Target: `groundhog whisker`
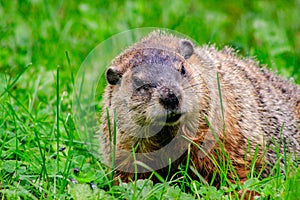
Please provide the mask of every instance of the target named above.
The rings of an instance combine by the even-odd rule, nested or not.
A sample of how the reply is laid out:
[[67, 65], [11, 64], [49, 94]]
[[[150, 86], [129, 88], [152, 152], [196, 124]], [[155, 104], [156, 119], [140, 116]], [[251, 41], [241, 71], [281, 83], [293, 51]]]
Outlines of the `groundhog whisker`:
[[201, 77], [201, 73], [197, 73], [199, 74], [196, 74], [192, 76], [191, 75], [187, 78], [194, 79], [198, 77]]
[[203, 83], [199, 83], [191, 85], [190, 85], [182, 89], [185, 90], [190, 89], [197, 86], [202, 84]]

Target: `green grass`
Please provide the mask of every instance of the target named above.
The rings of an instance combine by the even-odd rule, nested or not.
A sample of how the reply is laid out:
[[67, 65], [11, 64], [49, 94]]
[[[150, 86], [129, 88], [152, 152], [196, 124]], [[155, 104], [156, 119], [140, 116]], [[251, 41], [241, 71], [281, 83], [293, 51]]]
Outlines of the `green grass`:
[[[239, 51], [242, 56], [255, 56], [259, 61], [286, 78], [292, 78], [300, 84], [299, 68], [300, 64], [300, 24], [299, 15], [300, 5], [299, 1], [237, 1], [223, 2], [215, 1], [125, 1], [84, 1], [53, 1], [43, 0], [21, 1], [0, 1], [0, 154], [0, 199], [83, 199], [114, 198], [137, 199], [145, 198], [154, 199], [171, 199], [188, 198], [218, 199], [225, 195], [225, 199], [237, 198], [236, 191], [246, 189], [258, 191], [263, 199], [293, 199], [300, 195], [298, 189], [300, 182], [300, 170], [296, 169], [296, 173], [289, 172], [285, 175], [277, 173], [279, 166], [274, 167], [274, 176], [259, 180], [254, 172], [245, 184], [228, 184], [225, 175], [220, 190], [210, 184], [190, 179], [183, 168], [182, 173], [186, 177], [182, 180], [176, 180], [153, 185], [151, 181], [143, 180], [117, 186], [111, 185], [109, 170], [89, 152], [75, 127], [72, 97], [75, 76], [81, 64], [92, 49], [102, 41], [119, 32], [138, 27], [163, 27], [175, 30], [188, 35], [199, 43], [215, 43], [219, 48], [229, 44]], [[221, 166], [221, 170], [230, 170], [230, 163]], [[98, 96], [94, 103], [98, 106], [102, 96]]]

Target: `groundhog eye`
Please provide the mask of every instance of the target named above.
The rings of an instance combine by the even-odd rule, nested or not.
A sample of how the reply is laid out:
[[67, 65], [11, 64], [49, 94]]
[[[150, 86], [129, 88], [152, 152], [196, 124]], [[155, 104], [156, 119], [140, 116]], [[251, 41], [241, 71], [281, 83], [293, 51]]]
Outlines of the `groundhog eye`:
[[186, 74], [186, 70], [184, 66], [182, 64], [181, 69], [181, 74], [184, 75]]
[[149, 91], [149, 90], [151, 86], [150, 84], [144, 84], [144, 85], [138, 88], [137, 91], [141, 92], [139, 93], [144, 93], [148, 91]]

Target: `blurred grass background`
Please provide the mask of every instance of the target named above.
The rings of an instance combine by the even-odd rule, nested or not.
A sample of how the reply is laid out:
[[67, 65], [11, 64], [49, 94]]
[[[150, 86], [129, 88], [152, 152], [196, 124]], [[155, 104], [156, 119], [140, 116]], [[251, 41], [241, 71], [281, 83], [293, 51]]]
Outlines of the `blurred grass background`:
[[296, 0], [287, 2], [283, 1], [220, 1], [216, 0], [210, 1], [103, 1], [54, 1], [42, 0], [22, 1], [13, 0], [0, 2], [0, 35], [1, 41], [0, 64], [2, 72], [7, 72], [13, 75], [17, 73], [19, 69], [31, 62], [37, 72], [42, 68], [49, 70], [55, 69], [57, 65], [66, 66], [65, 50], [69, 52], [75, 70], [87, 55], [96, 45], [114, 34], [133, 28], [144, 27], [163, 27], [179, 31], [193, 38], [201, 44], [206, 43], [215, 43], [220, 47], [230, 45], [237, 49], [244, 55], [256, 56], [260, 61], [287, 77], [293, 76], [299, 83], [298, 68], [299, 64], [300, 40], [300, 22], [299, 18], [300, 2]]
[[[15, 0], [0, 0], [0, 157], [0, 193], [7, 189], [16, 195], [20, 195], [16, 188], [26, 197], [38, 197], [42, 195], [54, 198], [58, 198], [57, 194], [65, 192], [66, 182], [55, 182], [56, 178], [60, 177], [52, 174], [60, 174], [66, 179], [72, 175], [70, 168], [78, 167], [82, 173], [77, 179], [80, 183], [93, 182], [99, 187], [104, 184], [103, 173], [99, 171], [99, 164], [87, 153], [83, 153], [84, 147], [74, 141], [69, 133], [76, 132], [72, 123], [72, 74], [75, 75], [81, 64], [92, 49], [97, 45], [114, 34], [134, 28], [147, 27], [160, 27], [167, 28], [181, 32], [189, 36], [201, 44], [214, 43], [220, 48], [229, 45], [239, 51], [240, 55], [255, 57], [261, 64], [265, 64], [274, 71], [287, 78], [292, 78], [300, 84], [300, 22], [299, 18], [300, 0], [280, 1], [241, 1], [237, 0], [227, 1], [212, 0], [208, 1], [103, 1], [91, 1]], [[66, 152], [62, 150], [59, 164], [66, 171], [58, 172], [56, 166], [57, 159], [56, 155], [58, 151], [55, 138], [57, 133], [56, 126], [56, 67], [60, 65], [60, 87], [61, 105], [60, 109], [61, 137], [61, 145], [67, 148]], [[37, 179], [45, 180], [44, 182], [36, 184]], [[70, 65], [66, 56], [67, 51], [70, 58]]]

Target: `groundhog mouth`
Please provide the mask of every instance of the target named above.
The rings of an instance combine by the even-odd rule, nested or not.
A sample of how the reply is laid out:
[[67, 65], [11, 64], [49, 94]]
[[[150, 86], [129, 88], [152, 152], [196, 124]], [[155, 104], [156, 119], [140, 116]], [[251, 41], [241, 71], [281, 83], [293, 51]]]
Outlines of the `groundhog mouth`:
[[171, 126], [175, 125], [180, 122], [180, 119], [182, 115], [182, 113], [178, 112], [168, 112], [165, 116], [159, 117], [154, 121], [161, 123], [162, 123], [167, 126]]
[[181, 113], [171, 112], [171, 113], [167, 115], [166, 122], [166, 123], [170, 124], [168, 123], [173, 123], [171, 124], [178, 122], [182, 114]]

